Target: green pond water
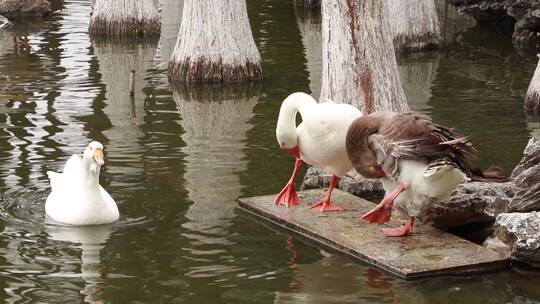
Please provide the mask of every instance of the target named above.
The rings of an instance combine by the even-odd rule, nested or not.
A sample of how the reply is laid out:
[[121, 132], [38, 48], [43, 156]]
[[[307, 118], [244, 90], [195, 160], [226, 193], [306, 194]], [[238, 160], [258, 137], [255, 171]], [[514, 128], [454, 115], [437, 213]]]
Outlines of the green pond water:
[[[91, 39], [87, 32], [91, 7], [89, 1], [64, 0], [54, 3], [54, 13], [45, 20], [30, 22], [0, 31], [0, 297], [4, 303], [74, 303], [86, 301], [113, 303], [534, 303], [540, 301], [540, 277], [534, 272], [511, 270], [467, 277], [448, 277], [406, 283], [343, 256], [328, 254], [236, 209], [238, 197], [277, 193], [288, 178], [294, 161], [276, 147], [274, 129], [281, 100], [293, 91], [304, 91], [319, 95], [321, 62], [320, 15], [295, 10], [290, 0], [248, 0], [248, 7], [253, 33], [264, 62], [265, 78], [260, 84], [233, 86], [197, 86], [171, 91], [165, 74], [167, 60], [174, 46], [181, 15], [182, 1], [162, 0], [163, 21], [160, 40], [110, 44]], [[538, 134], [538, 123], [522, 114], [522, 101], [537, 62], [536, 51], [514, 49], [509, 34], [481, 28], [442, 2], [437, 5], [444, 20], [446, 48], [438, 52], [399, 56], [401, 74], [410, 106], [470, 135], [481, 154], [477, 165], [500, 164], [508, 172], [515, 166], [530, 135]], [[106, 165], [102, 170], [101, 183], [118, 202], [122, 220], [112, 225], [89, 228], [63, 228], [46, 222], [43, 205], [50, 190], [46, 171], [59, 171], [70, 155], [81, 152], [90, 140], [100, 140], [105, 146]], [[128, 72], [136, 69], [134, 99], [128, 94]]]

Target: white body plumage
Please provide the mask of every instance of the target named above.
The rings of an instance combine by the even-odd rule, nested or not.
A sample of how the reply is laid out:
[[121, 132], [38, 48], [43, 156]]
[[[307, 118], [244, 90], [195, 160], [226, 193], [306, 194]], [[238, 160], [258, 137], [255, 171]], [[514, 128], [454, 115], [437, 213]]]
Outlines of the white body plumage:
[[52, 190], [47, 199], [45, 205], [45, 210], [47, 215], [54, 220], [61, 223], [71, 225], [98, 225], [111, 223], [119, 219], [119, 212], [116, 203], [106, 190], [99, 185], [99, 178], [100, 168], [103, 163], [102, 145], [97, 142], [92, 142], [86, 149], [82, 158], [77, 155], [73, 155], [66, 163], [62, 173], [51, 172], [47, 172], [49, 177]]
[[394, 202], [395, 210], [403, 215], [416, 217], [423, 221], [428, 219], [431, 206], [434, 204], [448, 199], [457, 186], [468, 179], [466, 175], [455, 166], [444, 162], [435, 162], [430, 164], [424, 161], [410, 160], [399, 160], [398, 163], [400, 174], [396, 180], [386, 177], [381, 180], [386, 193], [389, 193], [396, 189], [399, 182], [403, 182], [407, 185], [407, 189], [398, 196]]
[[[302, 160], [309, 164], [320, 168], [327, 172], [340, 177], [346, 174], [353, 167], [347, 155], [345, 147], [346, 134], [353, 120], [362, 115], [361, 111], [353, 106], [346, 104], [340, 104], [331, 102], [319, 103], [309, 95], [304, 93], [293, 93], [284, 100], [281, 107], [276, 128], [276, 135], [278, 142], [282, 148], [293, 148], [298, 146], [300, 154]], [[296, 127], [296, 114], [300, 113], [303, 122]]]

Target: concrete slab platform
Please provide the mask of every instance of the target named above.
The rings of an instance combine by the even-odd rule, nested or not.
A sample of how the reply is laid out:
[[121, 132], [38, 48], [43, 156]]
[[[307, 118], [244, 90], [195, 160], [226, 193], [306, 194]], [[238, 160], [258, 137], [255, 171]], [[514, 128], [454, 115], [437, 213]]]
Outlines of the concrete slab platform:
[[281, 206], [275, 206], [273, 202], [275, 195], [263, 196], [239, 199], [239, 207], [327, 247], [339, 251], [382, 270], [406, 280], [445, 275], [463, 275], [496, 270], [508, 266], [508, 260], [497, 253], [481, 246], [435, 228], [427, 224], [417, 223], [413, 235], [402, 238], [390, 238], [383, 236], [379, 229], [384, 226], [394, 227], [399, 225], [402, 219], [393, 218], [387, 225], [369, 224], [360, 219], [360, 215], [374, 208], [373, 203], [336, 189], [333, 195], [333, 201], [345, 209], [345, 211], [322, 213], [318, 211], [309, 210], [307, 206], [325, 197], [326, 191], [317, 189], [298, 192], [301, 205], [288, 208]]

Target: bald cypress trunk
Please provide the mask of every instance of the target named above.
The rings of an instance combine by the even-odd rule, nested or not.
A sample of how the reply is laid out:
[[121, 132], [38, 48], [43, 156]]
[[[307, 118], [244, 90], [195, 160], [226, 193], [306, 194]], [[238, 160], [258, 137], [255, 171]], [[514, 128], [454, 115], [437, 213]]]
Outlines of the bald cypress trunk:
[[92, 35], [113, 37], [132, 36], [159, 36], [160, 32], [160, 22], [158, 12], [152, 0], [95, 0], [92, 14], [90, 22], [89, 30]]
[[389, 11], [390, 30], [392, 31], [394, 48], [398, 51], [415, 51], [427, 49], [434, 49], [439, 48], [442, 44], [442, 38], [440, 25], [434, 0], [387, 0]]
[[402, 86], [392, 42], [392, 36], [387, 22], [388, 14], [387, 1], [371, 0], [350, 0], [344, 1], [322, 0], [322, 50], [323, 66], [322, 75], [321, 102], [331, 100], [335, 102], [352, 104], [360, 109], [365, 113], [382, 110], [393, 111], [404, 111], [409, 109]]
[[212, 81], [237, 82], [249, 80], [257, 80], [262, 78], [262, 71], [261, 58], [254, 41], [248, 19], [245, 0], [185, 0], [181, 25], [176, 45], [168, 64], [168, 74], [173, 85], [180, 82], [197, 82]]
[[524, 105], [526, 112], [535, 113], [540, 113], [540, 60], [535, 71], [532, 79], [527, 91]]

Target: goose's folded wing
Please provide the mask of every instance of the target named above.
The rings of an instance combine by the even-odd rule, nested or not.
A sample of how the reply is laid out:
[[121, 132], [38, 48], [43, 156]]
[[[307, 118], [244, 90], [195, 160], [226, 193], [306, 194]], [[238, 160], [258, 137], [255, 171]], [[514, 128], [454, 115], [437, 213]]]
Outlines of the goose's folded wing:
[[69, 190], [80, 175], [81, 163], [81, 158], [77, 155], [72, 155], [65, 164], [64, 168], [62, 173], [59, 173], [51, 171], [47, 171], [52, 191], [58, 191], [62, 189], [66, 189]]
[[302, 117], [302, 122], [305, 126], [311, 138], [317, 141], [324, 140], [332, 140], [336, 138], [341, 134], [346, 134], [347, 131], [350, 125], [357, 117], [361, 116], [361, 111], [352, 106], [347, 104], [336, 104], [332, 102], [321, 103], [313, 106], [304, 108], [301, 113]]
[[68, 160], [65, 165], [63, 170], [63, 174], [67, 177], [72, 176], [78, 176], [78, 172], [79, 174], [81, 170], [81, 158], [77, 155], [72, 155]]
[[397, 164], [397, 160], [401, 158], [412, 159], [423, 159], [429, 162], [433, 160], [445, 157], [451, 159], [456, 162], [458, 166], [465, 168], [469, 166], [468, 157], [475, 156], [477, 152], [468, 139], [468, 138], [448, 128], [435, 123], [428, 116], [413, 112], [407, 112], [394, 115], [387, 120], [380, 129], [379, 132], [369, 137], [369, 146], [376, 156], [378, 162], [386, 173], [391, 176], [399, 176], [399, 170]]
[[47, 171], [48, 178], [49, 178], [52, 191], [58, 191], [59, 188], [62, 183], [62, 174], [60, 173], [55, 172], [51, 171]]

